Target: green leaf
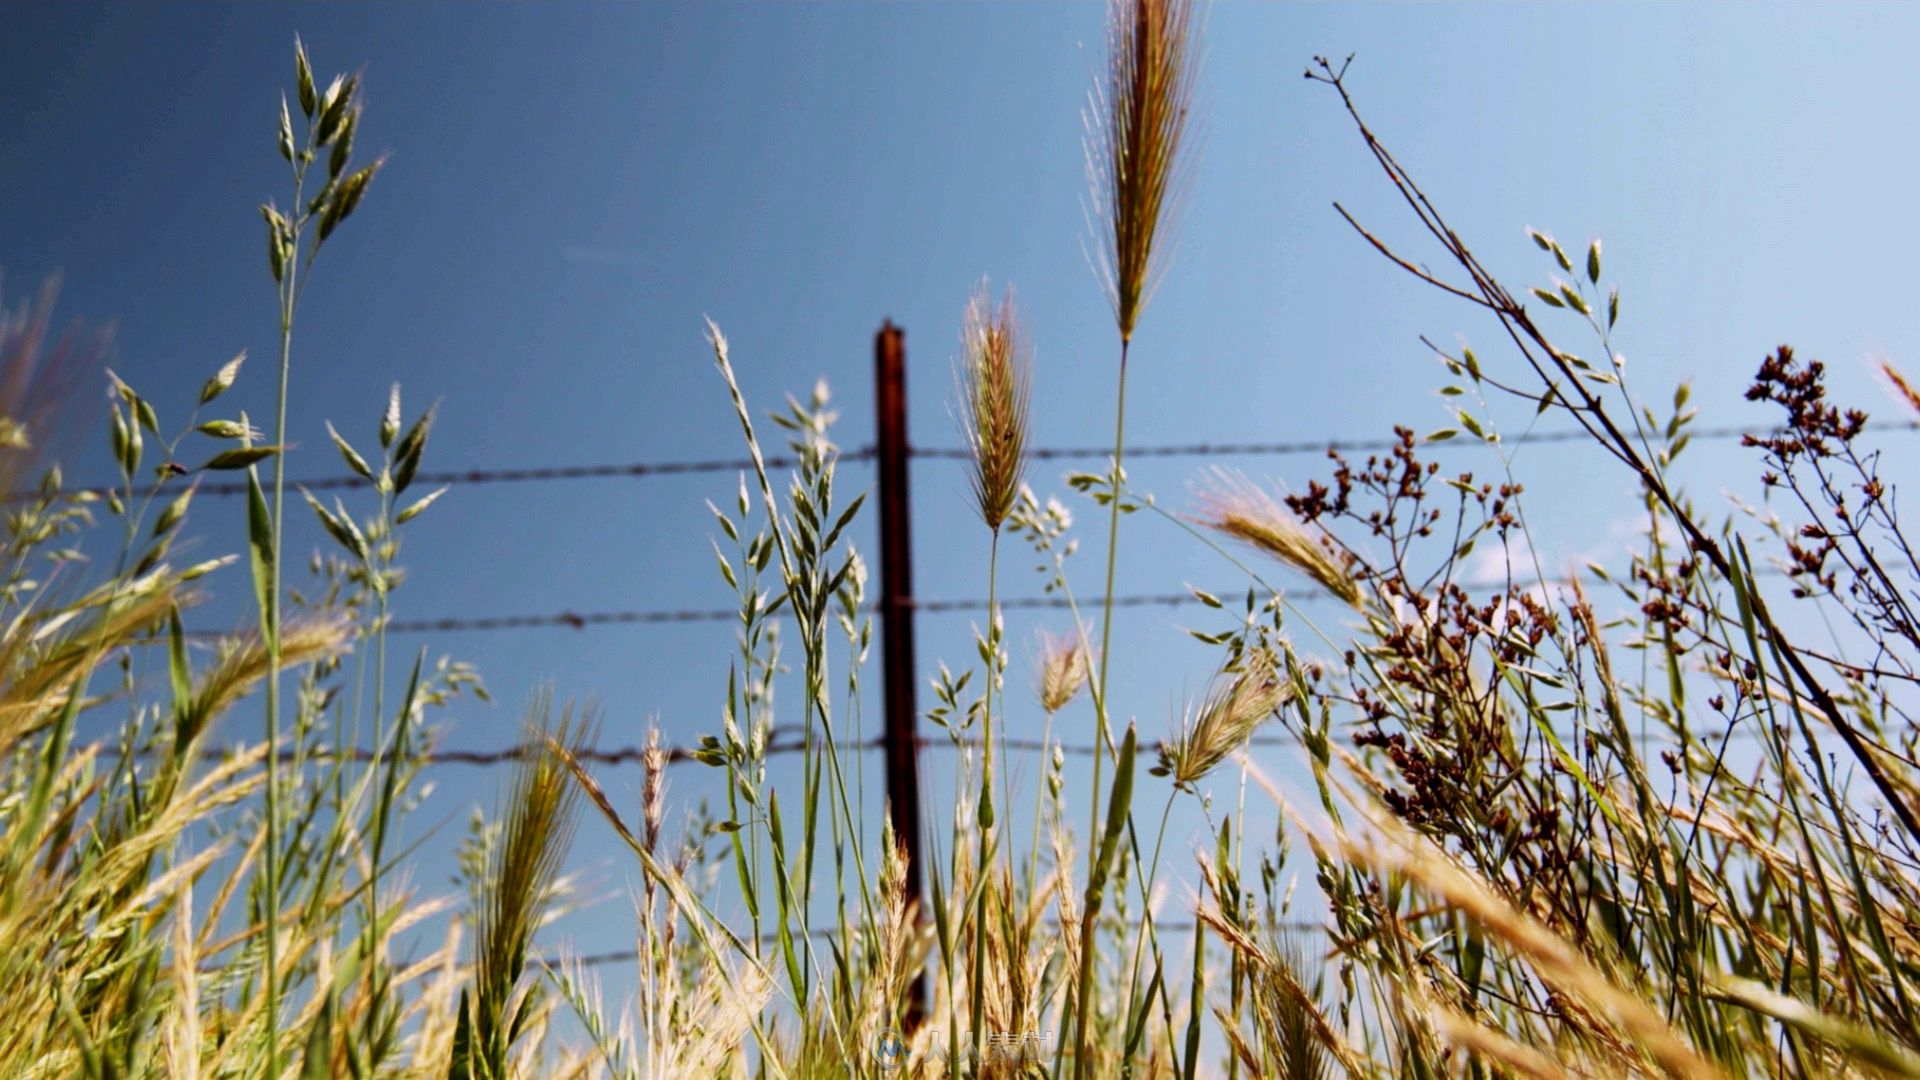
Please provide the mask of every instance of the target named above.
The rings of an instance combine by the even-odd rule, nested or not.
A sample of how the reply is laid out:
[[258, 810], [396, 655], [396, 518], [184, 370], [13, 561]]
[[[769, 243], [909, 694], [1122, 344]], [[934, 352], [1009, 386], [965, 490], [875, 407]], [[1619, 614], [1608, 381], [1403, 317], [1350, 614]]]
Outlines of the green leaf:
[[448, 1080], [472, 1080], [471, 1062], [472, 1054], [472, 1042], [469, 997], [469, 991], [463, 987], [457, 1011], [456, 1026], [451, 1045]]
[[277, 602], [273, 589], [273, 571], [276, 557], [271, 516], [255, 470], [248, 469], [248, 484], [249, 556], [258, 607], [260, 611], [263, 634], [269, 645], [276, 648]]
[[192, 692], [190, 671], [186, 650], [186, 640], [178, 605], [172, 603], [169, 607], [169, 672], [176, 726], [176, 738], [184, 737], [186, 733], [182, 729], [191, 715]]
[[319, 1013], [310, 1027], [304, 1050], [301, 1080], [330, 1080], [333, 1075], [331, 1067], [331, 1053], [332, 1035], [336, 1005], [336, 993], [330, 989], [323, 997]]
[[[1102, 889], [1130, 812], [1137, 745], [1136, 727], [1130, 723], [1120, 750], [1102, 838], [1095, 866], [1088, 887], [1090, 892]], [[1094, 910], [1089, 906], [1090, 918]]]

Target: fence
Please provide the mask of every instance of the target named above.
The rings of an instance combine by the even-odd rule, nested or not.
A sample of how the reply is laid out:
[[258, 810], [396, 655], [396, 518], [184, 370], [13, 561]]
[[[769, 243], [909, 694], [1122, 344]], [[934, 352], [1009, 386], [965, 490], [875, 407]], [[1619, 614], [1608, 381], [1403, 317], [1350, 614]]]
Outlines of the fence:
[[[980, 611], [988, 605], [980, 598], [920, 599], [913, 594], [910, 463], [915, 459], [953, 461], [969, 457], [965, 449], [913, 446], [907, 428], [905, 333], [890, 323], [883, 324], [875, 340], [876, 442], [841, 453], [840, 461], [872, 463], [877, 473], [881, 598], [873, 609], [881, 616], [884, 716], [883, 735], [844, 748], [885, 754], [888, 798], [895, 834], [908, 844], [910, 891], [920, 891], [918, 751], [947, 743], [922, 738], [916, 728], [914, 622], [919, 613]], [[720, 622], [739, 618], [732, 609], [620, 609], [406, 619], [388, 624], [392, 633], [504, 632], [547, 628], [582, 630], [607, 626]], [[417, 483], [463, 485], [528, 484], [748, 471], [755, 466], [750, 458], [638, 461], [526, 468], [453, 470], [418, 474]], [[1327, 439], [1129, 446], [1129, 458], [1208, 457], [1386, 451], [1399, 444], [1393, 439]], [[433, 750], [424, 760], [434, 764], [492, 767], [516, 760], [532, 751], [523, 745], [495, 751]], [[1029, 453], [1037, 460], [1106, 459], [1109, 447], [1034, 447]], [[1575, 443], [1591, 437], [1578, 429], [1526, 433], [1504, 439], [1506, 445]], [[1175, 606], [1198, 601], [1189, 593], [1117, 595], [1116, 607]], [[368, 487], [367, 479], [343, 473], [297, 480], [296, 486], [316, 491]], [[642, 761], [643, 747], [589, 748], [581, 758], [600, 765]], [[1741, 427], [1696, 428], [1693, 442], [1735, 440], [1747, 434]], [[1024, 597], [1000, 601], [1002, 609], [1066, 607], [1059, 597]], [[202, 482], [200, 496], [232, 496], [246, 493], [244, 482]], [[776, 740], [768, 752], [782, 755], [805, 749], [788, 731], [786, 741]], [[1045, 750], [1037, 740], [1010, 740], [1009, 749]], [[1914, 431], [1920, 423], [1874, 424], [1881, 431]], [[793, 458], [774, 456], [763, 462], [772, 470], [793, 466]], [[667, 748], [670, 763], [692, 760], [687, 748]], [[1254, 745], [1292, 745], [1291, 738], [1262, 737]], [[1061, 746], [1064, 753], [1091, 755], [1100, 747]], [[371, 752], [350, 747], [336, 752], [365, 761]], [[606, 962], [629, 954], [584, 957], [587, 962]]]

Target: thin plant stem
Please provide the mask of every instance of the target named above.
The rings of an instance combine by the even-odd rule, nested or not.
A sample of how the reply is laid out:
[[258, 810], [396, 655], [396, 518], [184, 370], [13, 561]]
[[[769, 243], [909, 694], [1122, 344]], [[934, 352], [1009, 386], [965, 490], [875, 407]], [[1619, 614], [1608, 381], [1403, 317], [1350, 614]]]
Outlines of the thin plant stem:
[[[269, 1076], [279, 1075], [279, 1018], [278, 927], [280, 902], [279, 801], [279, 772], [281, 633], [280, 611], [283, 513], [285, 475], [284, 454], [275, 450], [271, 512], [271, 563], [269, 589], [264, 610], [267, 660], [266, 689], [266, 739], [268, 746], [265, 800], [266, 944], [265, 1012], [268, 1031], [267, 1062]], [[280, 346], [274, 447], [284, 447], [286, 440], [292, 331], [298, 295], [299, 259], [287, 259], [286, 276], [280, 299]], [[296, 169], [294, 207], [302, 206], [304, 167]], [[297, 234], [293, 246], [298, 250]]]
[[[1163, 846], [1172, 808], [1179, 791], [1177, 787], [1169, 793], [1163, 808], [1143, 886], [1144, 895], [1141, 927], [1135, 943], [1129, 971], [1127, 1008], [1124, 1015], [1132, 1017], [1137, 1000], [1139, 968], [1143, 949], [1153, 932], [1151, 891], [1156, 880]], [[1178, 1060], [1176, 1054], [1173, 1060], [1177, 1068]]]
[[[1115, 443], [1110, 480], [1110, 528], [1106, 567], [1099, 666], [1094, 695], [1098, 742], [1108, 744], [1110, 724], [1107, 693], [1120, 509], [1119, 489], [1123, 466], [1126, 381], [1130, 336], [1122, 335], [1116, 397]], [[1075, 1013], [1075, 1058], [1076, 1076], [1090, 1076], [1088, 1016], [1093, 987], [1093, 937], [1098, 914], [1091, 906], [1098, 899], [1100, 883], [1093, 880], [1098, 870], [1098, 838], [1101, 832], [1100, 813], [1101, 766], [1103, 754], [1094, 754], [1088, 856], [1087, 908], [1082, 912], [1080, 966]]]
[[[366, 994], [369, 1004], [365, 1019], [367, 1045], [374, 1046], [380, 1020], [377, 1009], [375, 956], [380, 935], [380, 877], [390, 806], [383, 796], [379, 802], [373, 827], [369, 889], [369, 938], [364, 958]], [[370, 573], [374, 574], [377, 609], [373, 699], [376, 725], [372, 774], [376, 780], [383, 774], [386, 760], [387, 731], [384, 692], [386, 684], [387, 626], [389, 619], [388, 583], [384, 568], [373, 564], [378, 561], [376, 548], [376, 558], [368, 560]], [[384, 545], [396, 543], [390, 486], [381, 484], [381, 517]]]
[[982, 728], [982, 766], [977, 845], [978, 879], [975, 886], [978, 892], [971, 979], [972, 1009], [971, 1029], [976, 1059], [981, 1051], [985, 1032], [983, 1027], [985, 946], [987, 927], [987, 879], [991, 855], [990, 837], [994, 828], [993, 783], [993, 690], [998, 674], [999, 640], [999, 614], [997, 606], [997, 562], [1000, 531], [994, 528], [990, 547], [987, 642], [988, 650]]

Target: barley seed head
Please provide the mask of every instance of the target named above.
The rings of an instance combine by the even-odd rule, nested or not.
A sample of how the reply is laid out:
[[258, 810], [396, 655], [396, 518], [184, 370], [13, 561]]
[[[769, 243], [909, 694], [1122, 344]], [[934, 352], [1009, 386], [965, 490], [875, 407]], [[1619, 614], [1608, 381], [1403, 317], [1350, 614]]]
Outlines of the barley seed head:
[[959, 418], [971, 458], [970, 480], [979, 513], [990, 529], [997, 532], [1011, 511], [1022, 485], [1028, 446], [1031, 361], [1019, 326], [1011, 289], [995, 307], [983, 281], [968, 303], [963, 330], [963, 366], [958, 375]]
[[1171, 777], [1178, 786], [1192, 786], [1248, 741], [1256, 727], [1285, 703], [1291, 689], [1278, 670], [1271, 654], [1263, 649], [1246, 654], [1235, 669], [1224, 670], [1216, 677], [1214, 686], [1196, 712], [1188, 714], [1174, 743], [1161, 743], [1155, 774]]
[[1108, 234], [1102, 241], [1102, 272], [1123, 341], [1130, 340], [1139, 315], [1149, 297], [1159, 265], [1155, 247], [1160, 227], [1179, 199], [1189, 171], [1185, 145], [1197, 67], [1198, 35], [1193, 0], [1110, 0], [1107, 67], [1097, 80], [1088, 111], [1086, 151], [1095, 204]]
[[1045, 711], [1050, 714], [1057, 712], [1071, 701], [1088, 681], [1091, 666], [1090, 653], [1081, 634], [1054, 635], [1042, 630], [1039, 641], [1037, 695]]
[[1362, 606], [1360, 586], [1350, 572], [1350, 559], [1335, 550], [1325, 535], [1310, 530], [1285, 510], [1265, 491], [1239, 473], [1217, 467], [1194, 483], [1197, 523], [1260, 550], [1303, 573], [1354, 608]]
[[1882, 360], [1877, 365], [1881, 374], [1885, 379], [1894, 397], [1902, 404], [1916, 413], [1920, 413], [1920, 390], [1897, 368], [1890, 362]]

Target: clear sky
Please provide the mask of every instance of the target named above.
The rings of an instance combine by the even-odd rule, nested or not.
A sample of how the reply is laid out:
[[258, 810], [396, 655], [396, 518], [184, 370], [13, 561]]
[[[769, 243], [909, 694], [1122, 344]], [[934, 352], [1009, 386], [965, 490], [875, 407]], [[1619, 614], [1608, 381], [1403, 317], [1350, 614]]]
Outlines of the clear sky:
[[[412, 408], [440, 400], [428, 468], [496, 468], [735, 456], [739, 435], [701, 335], [705, 314], [725, 328], [749, 397], [767, 409], [825, 376], [837, 391], [845, 447], [871, 440], [871, 335], [884, 316], [907, 327], [914, 441], [955, 445], [946, 397], [967, 290], [984, 274], [1018, 289], [1036, 353], [1036, 441], [1087, 446], [1110, 440], [1114, 331], [1086, 257], [1081, 108], [1103, 44], [1098, 4], [726, 5], [42, 6], [9, 8], [0, 31], [0, 266], [14, 301], [55, 270], [66, 274], [62, 313], [120, 325], [114, 366], [177, 418], [211, 368], [243, 347], [256, 357], [237, 396], [256, 418], [270, 415], [275, 310], [255, 204], [285, 192], [273, 125], [298, 31], [322, 72], [363, 67], [367, 110], [358, 145], [393, 155], [364, 205], [325, 250], [303, 308], [293, 370], [295, 477], [339, 472], [322, 421], [369, 443], [388, 383], [402, 381]], [[1920, 369], [1920, 315], [1908, 270], [1920, 236], [1911, 205], [1920, 127], [1920, 9], [1903, 6], [1299, 6], [1220, 2], [1208, 22], [1199, 153], [1172, 263], [1133, 349], [1133, 442], [1312, 440], [1445, 425], [1439, 370], [1418, 338], [1476, 341], [1486, 364], [1511, 364], [1491, 322], [1419, 285], [1372, 253], [1333, 213], [1336, 198], [1391, 238], [1415, 236], [1329, 90], [1300, 78], [1310, 55], [1357, 53], [1350, 84], [1375, 126], [1490, 265], [1523, 285], [1547, 274], [1523, 228], [1550, 230], [1576, 249], [1598, 234], [1624, 298], [1619, 340], [1637, 387], [1656, 400], [1691, 377], [1706, 425], [1765, 419], [1737, 396], [1764, 352], [1783, 341], [1832, 362], [1841, 390], [1883, 406], [1863, 361], [1879, 353]], [[458, 487], [410, 531], [399, 618], [724, 606], [703, 500], [731, 493], [730, 476]], [[607, 742], [634, 742], [650, 715], [679, 743], [716, 729], [731, 649], [724, 624], [438, 635], [423, 643], [477, 663], [499, 702], [455, 709], [445, 742], [478, 750], [515, 741], [521, 707], [540, 680], [604, 705]], [[1592, 453], [1541, 447], [1517, 455], [1551, 558], [1620, 555], [1636, 504], [1627, 482]], [[1115, 704], [1156, 736], [1209, 673], [1191, 609], [1118, 615]], [[984, 593], [987, 547], [952, 464], [914, 466], [918, 592], [934, 599]], [[1236, 587], [1230, 568], [1172, 528], [1141, 516], [1123, 534], [1120, 592]], [[588, 826], [573, 859], [606, 903], [574, 935], [588, 951], [623, 945], [626, 865], [603, 829]], [[445, 821], [443, 849], [497, 783], [475, 770], [443, 769], [415, 829]], [[1715, 443], [1690, 450], [1683, 475], [1701, 500], [1756, 490], [1743, 452]], [[972, 657], [967, 616], [924, 616], [921, 665]], [[1138, 461], [1133, 481], [1177, 507], [1202, 460]], [[206, 551], [241, 550], [241, 506], [206, 500], [195, 512]], [[1071, 498], [1080, 520], [1079, 593], [1096, 594], [1104, 518]], [[1234, 460], [1254, 477], [1297, 486], [1324, 466], [1313, 455]], [[246, 583], [231, 571], [198, 621], [217, 629], [245, 618]], [[1015, 613], [1013, 686], [1025, 687], [1032, 631], [1064, 621]], [[715, 791], [712, 777], [687, 768], [673, 774], [678, 808]], [[608, 770], [608, 786], [631, 807], [636, 774]], [[1057, 466], [1040, 465], [1033, 486], [1067, 497]], [[1037, 592], [1014, 558], [1002, 594]], [[423, 863], [421, 885], [444, 887], [445, 860]], [[1091, 736], [1083, 709], [1062, 724], [1072, 742]], [[847, 494], [871, 483], [865, 465], [846, 466]], [[1486, 468], [1485, 452], [1459, 449], [1446, 460]], [[234, 738], [257, 731], [256, 715], [227, 719]], [[296, 549], [319, 542], [299, 509]], [[922, 766], [937, 782], [950, 759], [937, 751]], [[104, 478], [99, 455], [70, 474]]]

